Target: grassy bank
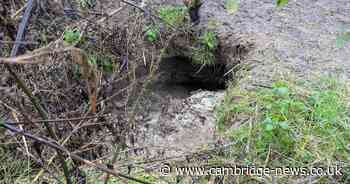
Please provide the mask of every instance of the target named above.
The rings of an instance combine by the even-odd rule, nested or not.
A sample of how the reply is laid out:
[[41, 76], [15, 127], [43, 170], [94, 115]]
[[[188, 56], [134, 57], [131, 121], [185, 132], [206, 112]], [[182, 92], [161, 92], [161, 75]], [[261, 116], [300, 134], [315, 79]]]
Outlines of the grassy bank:
[[[271, 168], [284, 167], [320, 167], [324, 168], [337, 166], [342, 168], [342, 176], [326, 176], [311, 178], [318, 183], [350, 183], [349, 169], [350, 157], [349, 153], [350, 137], [349, 110], [349, 93], [347, 83], [335, 78], [324, 77], [313, 81], [296, 81], [280, 80], [275, 82], [270, 86], [259, 86], [254, 90], [247, 91], [231, 85], [226, 93], [224, 101], [217, 110], [217, 127], [223, 135], [235, 143], [230, 153], [224, 157], [228, 160], [240, 164]], [[236, 179], [243, 183], [272, 182], [272, 177], [242, 176]], [[293, 183], [300, 180], [300, 176], [285, 176], [274, 177], [278, 183]], [[302, 178], [310, 179], [311, 176], [302, 176]]]

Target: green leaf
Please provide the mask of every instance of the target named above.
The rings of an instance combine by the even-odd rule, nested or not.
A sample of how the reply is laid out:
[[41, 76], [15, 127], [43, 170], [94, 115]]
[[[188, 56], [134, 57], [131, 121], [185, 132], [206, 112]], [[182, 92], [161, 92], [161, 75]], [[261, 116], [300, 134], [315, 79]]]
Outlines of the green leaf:
[[282, 129], [287, 130], [289, 129], [289, 127], [288, 123], [284, 121], [285, 122], [280, 122], [279, 125]]
[[267, 131], [272, 131], [274, 128], [275, 127], [271, 124], [266, 124], [265, 129]]
[[348, 43], [350, 42], [350, 32], [347, 32], [342, 34], [338, 36], [337, 35], [336, 41], [336, 45], [338, 48], [342, 48], [343, 47]]
[[277, 7], [281, 7], [285, 6], [288, 2], [290, 0], [277, 0], [276, 4], [277, 2]]
[[102, 70], [108, 73], [112, 73], [114, 69], [114, 65], [111, 63], [104, 63], [102, 67], [104, 69]]
[[276, 88], [273, 90], [275, 94], [279, 96], [283, 96], [288, 95], [289, 91], [290, 90], [286, 87], [280, 87]]
[[273, 126], [274, 123], [270, 117], [267, 117], [264, 121], [263, 123], [265, 124], [265, 130], [268, 131], [272, 131], [274, 128], [274, 124]]
[[214, 48], [214, 44], [210, 42], [208, 42], [207, 45], [209, 49], [213, 49]]
[[146, 35], [147, 35], [147, 39], [151, 42], [154, 42], [157, 38], [157, 33], [153, 30], [149, 29], [151, 30], [147, 30]]
[[65, 43], [70, 44], [76, 44], [82, 41], [81, 38], [82, 34], [80, 30], [77, 28], [73, 29], [66, 29], [63, 34], [63, 39]]
[[91, 65], [97, 65], [97, 60], [96, 56], [91, 56], [90, 58], [89, 56], [88, 63]]
[[226, 0], [225, 3], [225, 7], [229, 14], [232, 14], [236, 12], [237, 10], [238, 12], [239, 4], [238, 0]]

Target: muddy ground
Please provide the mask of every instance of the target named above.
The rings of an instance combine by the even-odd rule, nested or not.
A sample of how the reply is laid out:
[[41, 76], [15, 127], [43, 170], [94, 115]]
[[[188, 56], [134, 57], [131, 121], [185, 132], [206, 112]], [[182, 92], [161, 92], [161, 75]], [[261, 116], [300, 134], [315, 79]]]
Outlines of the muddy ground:
[[[216, 1], [205, 1], [200, 10], [201, 22], [199, 26], [201, 30], [207, 27], [209, 22], [216, 21], [218, 26], [214, 29], [221, 39], [222, 44], [231, 54], [235, 53], [233, 46], [253, 44], [253, 49], [249, 49], [248, 55], [238, 62], [243, 65], [247, 65], [249, 69], [238, 84], [249, 89], [257, 84], [269, 85], [276, 74], [289, 73], [307, 81], [311, 75], [320, 73], [350, 77], [350, 44], [338, 49], [336, 45], [336, 37], [343, 32], [350, 29], [350, 2], [343, 0], [292, 1], [286, 6], [282, 8], [276, 8], [275, 2], [270, 0], [256, 1], [252, 0], [246, 1], [240, 1], [238, 11], [232, 15], [225, 10], [223, 0]], [[193, 151], [201, 145], [215, 142], [214, 131], [208, 131], [215, 126], [212, 111], [204, 113], [197, 114], [194, 119], [206, 119], [202, 125], [195, 124], [184, 129], [184, 124], [192, 123], [193, 114], [190, 110], [197, 111], [204, 104], [190, 104], [188, 111], [184, 112], [183, 108], [174, 111], [179, 104], [184, 104], [193, 98], [207, 92], [200, 92], [184, 100], [174, 103], [170, 103], [164, 115], [171, 109], [173, 118], [163, 120], [159, 118], [160, 112], [152, 113], [150, 122], [158, 121], [159, 128], [153, 130], [151, 134], [157, 135], [154, 130], [170, 127], [170, 131], [164, 134], [155, 141], [160, 143], [168, 141], [174, 150], [187, 148], [183, 145], [191, 145], [189, 151]], [[210, 92], [215, 102], [222, 97], [222, 92]], [[188, 140], [188, 132], [195, 134], [196, 139]], [[182, 141], [176, 138], [183, 133]], [[205, 131], [192, 131], [193, 128]], [[204, 101], [209, 99], [203, 97]]]

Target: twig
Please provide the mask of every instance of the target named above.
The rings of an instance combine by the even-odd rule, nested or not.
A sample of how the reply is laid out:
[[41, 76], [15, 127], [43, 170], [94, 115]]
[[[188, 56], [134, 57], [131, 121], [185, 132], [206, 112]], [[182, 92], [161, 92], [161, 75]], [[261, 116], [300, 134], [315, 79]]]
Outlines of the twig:
[[[28, 97], [35, 108], [42, 117], [44, 119], [48, 119], [48, 116], [39, 102], [39, 100], [34, 96], [30, 90], [23, 81], [17, 76], [16, 72], [14, 72], [9, 64], [5, 64], [6, 68], [14, 79], [19, 88], [23, 90], [23, 91]], [[17, 54], [20, 45], [21, 44], [17, 42], [23, 41], [22, 40], [32, 9], [33, 9], [33, 0], [28, 0], [26, 7], [26, 9], [20, 24], [19, 27], [15, 40], [17, 43], [15, 43], [11, 51], [11, 57], [15, 57]], [[63, 171], [64, 172], [67, 183], [67, 184], [71, 184], [72, 183], [69, 176], [68, 166], [63, 156], [57, 151], [58, 153], [58, 157], [62, 165]], [[45, 124], [45, 126], [50, 136], [56, 140], [59, 138], [57, 136], [51, 127], [47, 124]]]
[[[49, 168], [47, 168], [41, 160], [37, 158], [32, 154], [31, 153], [27, 153], [27, 156], [31, 158], [32, 158], [33, 162], [34, 161], [40, 166], [50, 175], [59, 183], [61, 184], [65, 184], [61, 181], [60, 180], [60, 179], [51, 172]], [[18, 149], [18, 150], [24, 152], [24, 151], [19, 148]]]
[[37, 45], [40, 43], [36, 42], [24, 41], [17, 41], [19, 42], [15, 41], [0, 41], [0, 43], [7, 44], [18, 44], [16, 43], [27, 45]]
[[39, 142], [45, 145], [65, 153], [73, 159], [77, 161], [81, 162], [85, 164], [96, 168], [102, 171], [115, 176], [118, 177], [124, 178], [129, 180], [144, 184], [151, 184], [151, 183], [129, 176], [116, 172], [113, 170], [107, 168], [101, 164], [97, 164], [85, 159], [84, 159], [77, 155], [71, 152], [65, 148], [61, 146], [55, 142], [51, 142], [46, 139], [35, 136], [26, 132], [22, 130], [20, 130], [12, 126], [5, 123], [1, 123], [0, 126], [13, 132], [27, 137], [31, 139]]
[[[74, 118], [58, 119], [41, 120], [32, 120], [31, 123], [55, 123], [62, 122], [77, 121], [93, 119], [104, 117], [110, 116], [108, 115], [101, 115], [99, 116], [94, 116], [82, 117]], [[11, 123], [7, 123], [10, 125], [19, 125], [26, 124], [29, 122], [21, 121], [17, 121], [19, 122]]]
[[[23, 37], [25, 29], [27, 25], [27, 23], [29, 19], [33, 6], [33, 0], [29, 0], [26, 5], [26, 9], [24, 13], [23, 18], [19, 26], [19, 29], [16, 36], [16, 42], [21, 41]], [[11, 56], [15, 56], [17, 54], [20, 44], [18, 43], [16, 43], [11, 51]]]
[[265, 88], [270, 89], [272, 89], [274, 87], [262, 84], [252, 84], [253, 86]]
[[42, 48], [32, 52], [32, 54], [27, 54], [16, 57], [4, 58], [0, 58], [0, 64], [4, 64], [8, 65], [13, 64], [38, 64], [43, 63], [48, 61], [50, 60], [44, 59], [38, 59], [36, 58], [40, 58], [53, 54], [55, 54], [70, 51], [75, 49], [72, 47], [67, 47], [63, 49], [53, 50], [52, 50], [48, 48]]
[[28, 3], [25, 4], [25, 5], [18, 10], [12, 15], [11, 14], [11, 19], [13, 19], [17, 17], [27, 6]]
[[[25, 136], [22, 136], [22, 139], [24, 144], [25, 150], [27, 155], [29, 155], [29, 150], [27, 142]], [[19, 121], [17, 115], [15, 111], [12, 111], [12, 115], [13, 117], [16, 121], [17, 123]], [[19, 126], [20, 130], [23, 130], [23, 126], [21, 125]]]
[[98, 24], [99, 22], [99, 24], [105, 21], [106, 19], [107, 21], [107, 18], [112, 16], [124, 9], [124, 6], [119, 8], [115, 10], [114, 10], [106, 15], [106, 17], [104, 17], [97, 21]]

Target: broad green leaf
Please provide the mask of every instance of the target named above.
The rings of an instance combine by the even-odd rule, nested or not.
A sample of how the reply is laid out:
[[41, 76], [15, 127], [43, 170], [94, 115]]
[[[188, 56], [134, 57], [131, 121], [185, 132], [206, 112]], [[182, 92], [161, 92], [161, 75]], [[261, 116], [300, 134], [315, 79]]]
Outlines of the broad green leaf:
[[153, 30], [149, 29], [151, 30], [147, 30], [146, 34], [148, 39], [150, 42], [154, 42], [157, 38], [157, 32]]
[[238, 0], [226, 0], [225, 3], [225, 7], [229, 14], [232, 14], [236, 12], [237, 10], [238, 12], [239, 4]]
[[274, 125], [272, 124], [274, 124], [271, 118], [269, 117], [267, 117], [264, 121], [263, 123], [265, 124], [265, 130], [268, 131], [272, 131], [274, 129]]
[[342, 48], [343, 47], [348, 43], [350, 42], [350, 32], [347, 32], [342, 34], [338, 36], [337, 35], [336, 41], [336, 45], [338, 48]]
[[268, 131], [272, 131], [274, 128], [275, 127], [271, 124], [267, 124], [265, 127], [265, 130]]
[[276, 95], [280, 96], [284, 96], [288, 94], [289, 93], [289, 89], [286, 87], [280, 87], [276, 88], [273, 90]]
[[277, 7], [281, 7], [286, 5], [287, 4], [289, 0], [277, 0], [276, 3], [277, 3]]
[[281, 128], [286, 130], [290, 128], [289, 127], [288, 123], [284, 121], [285, 122], [280, 122], [279, 125]]

